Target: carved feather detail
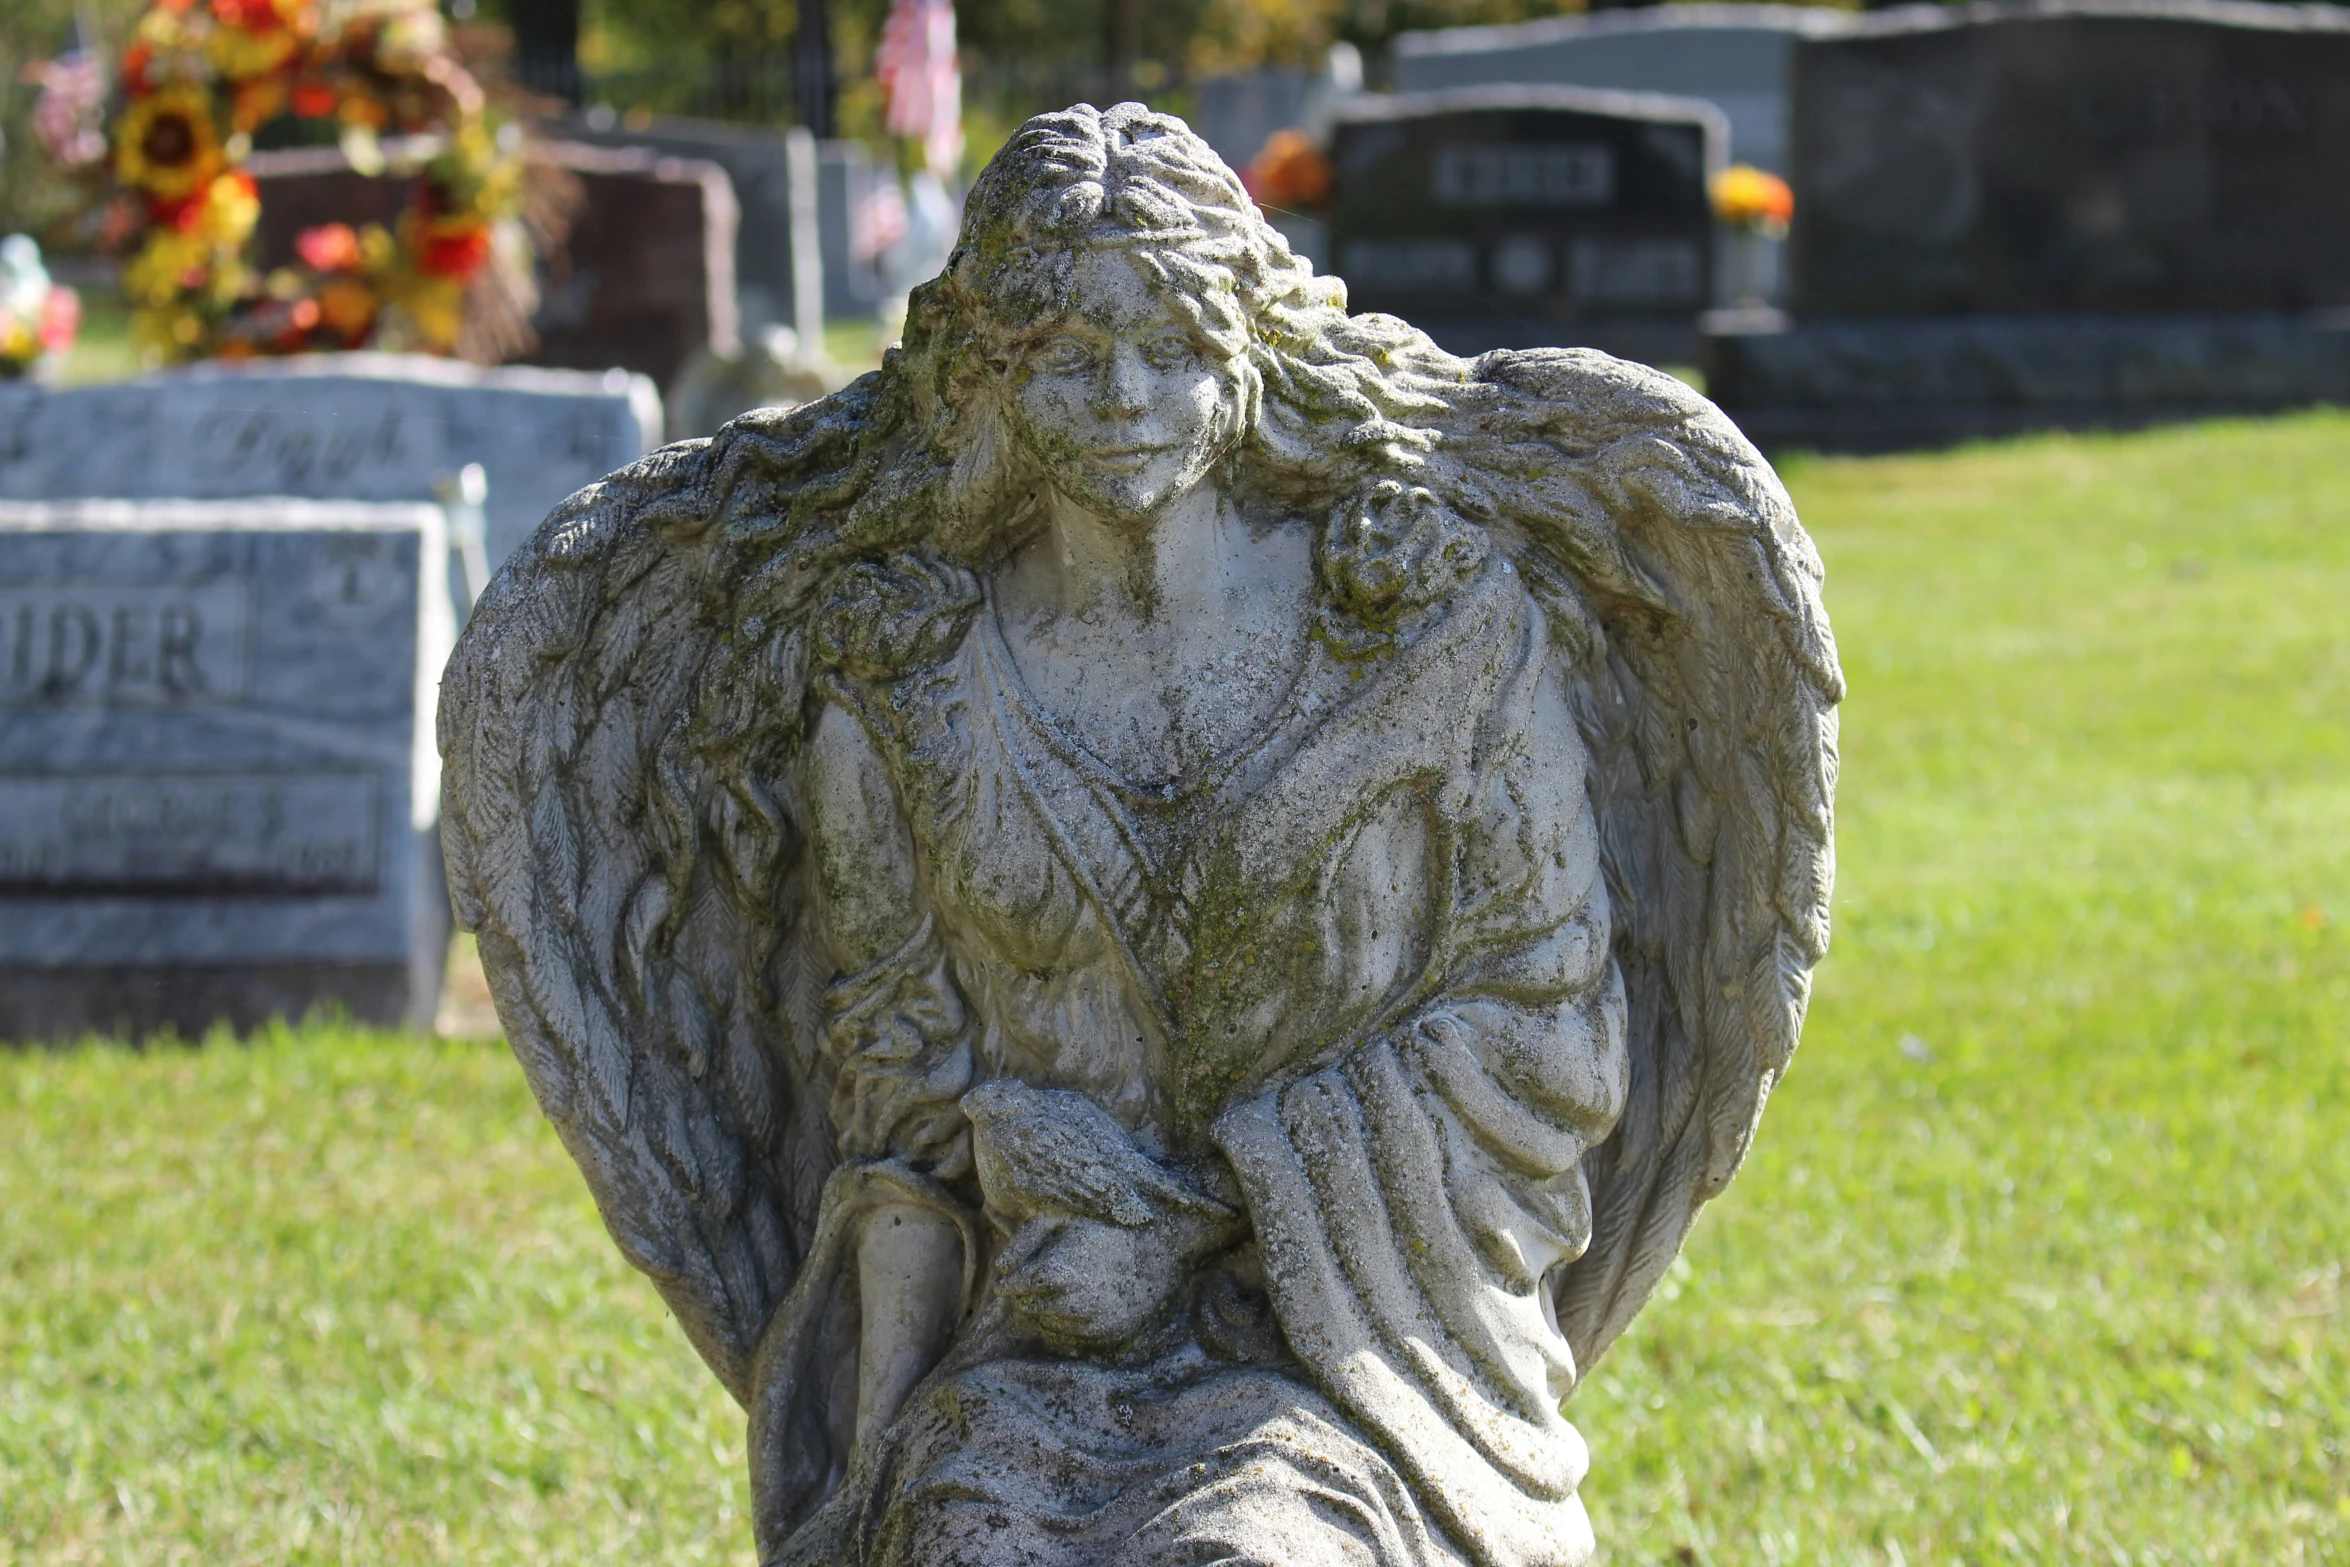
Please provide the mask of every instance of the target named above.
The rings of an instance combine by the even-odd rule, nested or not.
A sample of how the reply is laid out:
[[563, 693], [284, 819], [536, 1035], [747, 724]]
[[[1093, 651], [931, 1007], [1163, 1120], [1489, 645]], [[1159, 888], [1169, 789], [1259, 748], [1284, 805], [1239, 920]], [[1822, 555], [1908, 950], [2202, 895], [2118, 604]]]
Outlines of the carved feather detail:
[[1822, 568], [1773, 472], [1719, 412], [1671, 378], [1579, 349], [1492, 353], [1476, 363], [1476, 423], [1445, 452], [1471, 502], [1506, 541], [1561, 630], [1562, 651], [1581, 671], [1572, 702], [1592, 763], [1592, 785], [1628, 1003], [1631, 1092], [1615, 1134], [1587, 1157], [1594, 1215], [1591, 1245], [1555, 1281], [1559, 1320], [1585, 1373], [1652, 1292], [1705, 1202], [1724, 1188], [1744, 1157], [1766, 1098], [1791, 1058], [1828, 933], [1836, 721], [1843, 685], [1819, 592]]
[[748, 472], [773, 490], [777, 526], [789, 530], [793, 487], [838, 460], [855, 393], [794, 415], [756, 414], [721, 440], [667, 447], [561, 506], [479, 602], [445, 678], [439, 721], [446, 768], [445, 843], [459, 919], [478, 931], [498, 1010], [538, 1099], [586, 1176], [615, 1241], [658, 1285], [697, 1348], [738, 1399], [747, 1399], [757, 1338], [790, 1285], [831, 1157], [829, 1137], [806, 1135], [807, 1010], [791, 1008], [803, 941], [794, 889], [789, 755], [774, 778], [742, 785], [712, 763], [711, 741], [693, 722], [706, 683], [742, 678], [726, 639], [734, 581], [710, 527]]

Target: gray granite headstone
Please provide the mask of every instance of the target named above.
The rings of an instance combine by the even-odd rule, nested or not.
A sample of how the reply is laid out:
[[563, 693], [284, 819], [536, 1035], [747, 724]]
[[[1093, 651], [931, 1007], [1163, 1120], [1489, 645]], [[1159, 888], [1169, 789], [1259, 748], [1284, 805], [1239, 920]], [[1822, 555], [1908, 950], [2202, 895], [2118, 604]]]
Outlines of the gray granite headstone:
[[1354, 99], [1338, 107], [1333, 123], [1332, 270], [1348, 284], [1350, 309], [1394, 313], [1419, 325], [1453, 353], [1474, 353], [1497, 347], [1587, 344], [1653, 362], [1690, 362], [1696, 352], [1695, 320], [1710, 300], [1712, 220], [1706, 181], [1720, 165], [1725, 132], [1719, 111], [1697, 100], [1560, 88], [1501, 87]]
[[643, 376], [512, 367], [487, 369], [429, 357], [365, 353], [195, 367], [106, 386], [55, 388], [0, 382], [0, 499], [26, 501], [89, 498], [225, 498], [261, 495], [377, 501], [426, 501], [467, 463], [481, 463], [488, 481], [486, 547], [492, 567], [523, 542], [563, 498], [644, 454], [661, 439], [660, 396]]
[[1303, 68], [1274, 66], [1249, 71], [1212, 76], [1199, 82], [1197, 108], [1188, 118], [1193, 129], [1235, 170], [1246, 170], [1275, 132], [1305, 124], [1317, 75]]
[[220, 1018], [240, 1027], [338, 1002], [363, 1021], [422, 1025], [431, 1018], [446, 954], [447, 908], [437, 845], [438, 764], [433, 721], [438, 679], [453, 634], [441, 510], [430, 506], [276, 500], [204, 501], [0, 503], [0, 1038], [47, 1038], [88, 1029], [197, 1033]]
[[1508, 25], [1452, 28], [1401, 34], [1393, 45], [1396, 90], [1414, 92], [1509, 84], [1557, 85], [1667, 94], [1705, 99], [1721, 110], [1729, 127], [1729, 157], [1784, 174], [1788, 139], [1789, 73], [1797, 39], [1833, 35], [1851, 24], [1852, 14], [1823, 7], [1764, 4], [1678, 4], [1550, 18]]
[[2297, 310], [2350, 304], [2350, 9], [2194, 0], [1998, 2], [1959, 7], [1915, 7], [1858, 20], [1843, 34], [1798, 44], [1790, 305], [1796, 315], [1916, 317], [1975, 312], [2170, 312]]

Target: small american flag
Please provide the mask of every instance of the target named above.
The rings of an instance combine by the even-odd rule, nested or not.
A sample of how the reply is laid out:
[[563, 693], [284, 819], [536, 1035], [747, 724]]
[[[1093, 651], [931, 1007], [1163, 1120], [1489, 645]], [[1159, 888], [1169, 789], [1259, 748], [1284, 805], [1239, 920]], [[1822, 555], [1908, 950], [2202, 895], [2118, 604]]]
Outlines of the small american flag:
[[929, 170], [943, 178], [954, 172], [963, 151], [960, 74], [953, 0], [893, 0], [876, 55], [876, 75], [888, 98], [884, 125], [890, 133], [921, 140]]
[[43, 89], [31, 118], [33, 132], [54, 161], [66, 167], [82, 167], [106, 156], [107, 141], [98, 128], [99, 112], [107, 92], [103, 62], [94, 50], [77, 50], [55, 60], [30, 64], [23, 73], [27, 82]]

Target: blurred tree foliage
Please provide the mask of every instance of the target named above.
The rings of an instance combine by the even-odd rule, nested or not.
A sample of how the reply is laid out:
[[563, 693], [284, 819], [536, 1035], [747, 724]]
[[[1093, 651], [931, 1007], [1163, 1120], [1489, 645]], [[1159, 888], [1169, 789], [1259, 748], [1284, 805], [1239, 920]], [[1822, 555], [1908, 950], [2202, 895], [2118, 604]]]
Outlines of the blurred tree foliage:
[[[1511, 21], [1581, 9], [1589, 0], [957, 0], [958, 24], [970, 67], [966, 83], [967, 129], [974, 168], [1026, 114], [1080, 97], [1134, 94], [1181, 113], [1192, 107], [1191, 85], [1203, 76], [1265, 65], [1310, 66], [1337, 40], [1358, 45], [1377, 86], [1391, 39], [1406, 30]], [[802, 0], [581, 0], [580, 64], [592, 80], [612, 83], [616, 107], [695, 113], [700, 78], [770, 74], [788, 83]], [[22, 80], [24, 67], [71, 46], [77, 10], [95, 26], [109, 54], [119, 52], [146, 0], [0, 0], [0, 224], [0, 231], [25, 227], [72, 248], [71, 214], [88, 203], [88, 182], [59, 177], [31, 134], [29, 118], [39, 92]], [[825, 0], [839, 83], [839, 132], [880, 140], [881, 101], [870, 67], [889, 0]], [[465, 51], [480, 64], [499, 53], [509, 0], [442, 0], [475, 44]], [[1114, 80], [1108, 67], [1122, 16], [1131, 57]]]
[[[1558, 0], [1155, 0], [1140, 8], [1139, 85], [1146, 90], [1212, 73], [1268, 64], [1309, 65], [1335, 40], [1353, 42], [1375, 66], [1394, 35], [1405, 30], [1511, 21], [1584, 8]], [[583, 0], [589, 68], [634, 66], [676, 56], [681, 46], [711, 60], [787, 52], [796, 31], [799, 0]], [[957, 0], [958, 29], [978, 72], [1078, 75], [1103, 68], [1115, 0]], [[866, 71], [888, 0], [828, 0], [835, 47], [844, 81]]]

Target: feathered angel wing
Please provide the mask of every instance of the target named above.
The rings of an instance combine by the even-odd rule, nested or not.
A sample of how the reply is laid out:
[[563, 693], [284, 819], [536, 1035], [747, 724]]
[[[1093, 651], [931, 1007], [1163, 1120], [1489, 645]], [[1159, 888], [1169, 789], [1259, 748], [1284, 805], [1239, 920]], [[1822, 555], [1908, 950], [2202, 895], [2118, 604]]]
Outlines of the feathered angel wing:
[[1775, 473], [1721, 413], [1672, 378], [1583, 350], [1493, 353], [1476, 362], [1466, 425], [1454, 447], [1580, 673], [1573, 704], [1593, 765], [1592, 788], [1629, 1007], [1630, 1097], [1616, 1132], [1587, 1157], [1594, 1209], [1591, 1245], [1557, 1284], [1558, 1317], [1584, 1371], [1636, 1314], [1681, 1246], [1700, 1206], [1726, 1186], [1747, 1151], [1765, 1100], [1797, 1045], [1813, 968], [1827, 948], [1840, 669], [1820, 598], [1821, 566]]
[[746, 759], [737, 743], [762, 716], [800, 711], [787, 659], [746, 659], [730, 638], [732, 595], [745, 565], [721, 514], [771, 516], [770, 555], [789, 552], [793, 491], [840, 461], [858, 419], [855, 390], [817, 405], [740, 420], [714, 441], [671, 446], [569, 499], [478, 603], [445, 676], [439, 723], [445, 766], [444, 844], [459, 921], [475, 930], [498, 1012], [538, 1099], [580, 1167], [622, 1252], [655, 1281], [697, 1348], [738, 1400], [748, 1400], [758, 1336], [791, 1283], [833, 1154], [814, 1051], [818, 1002], [798, 918], [800, 846], [791, 813], [792, 748]]

